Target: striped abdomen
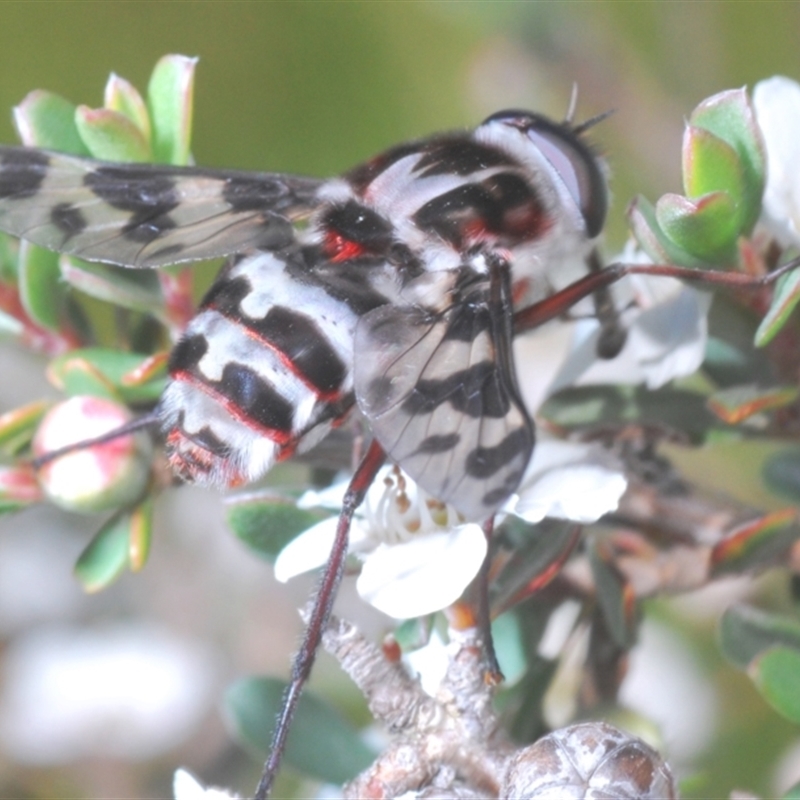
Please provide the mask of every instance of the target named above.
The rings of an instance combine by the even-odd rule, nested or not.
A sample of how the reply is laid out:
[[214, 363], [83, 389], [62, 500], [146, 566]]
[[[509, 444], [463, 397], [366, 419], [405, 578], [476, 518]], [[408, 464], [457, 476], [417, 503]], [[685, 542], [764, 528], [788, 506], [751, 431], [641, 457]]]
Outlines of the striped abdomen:
[[[317, 443], [353, 405], [352, 376], [354, 329], [360, 313], [387, 301], [360, 281], [360, 289], [341, 291], [326, 275], [326, 264], [314, 265], [314, 253], [297, 247], [281, 253], [256, 251], [235, 262], [218, 277], [170, 358], [171, 381], [158, 404], [171, 465], [186, 481], [231, 486], [257, 479], [275, 462]], [[341, 266], [334, 276], [341, 282]]]

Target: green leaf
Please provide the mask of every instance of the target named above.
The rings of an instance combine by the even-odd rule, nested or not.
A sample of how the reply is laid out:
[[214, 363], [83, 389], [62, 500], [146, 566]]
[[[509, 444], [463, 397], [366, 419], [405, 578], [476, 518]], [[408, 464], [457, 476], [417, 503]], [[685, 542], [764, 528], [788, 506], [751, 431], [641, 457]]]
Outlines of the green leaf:
[[770, 456], [765, 460], [762, 470], [762, 478], [767, 486], [771, 491], [796, 503], [800, 504], [800, 451], [796, 448], [783, 450]]
[[56, 94], [42, 90], [36, 90], [29, 93], [13, 111], [15, 125], [21, 140], [26, 146], [46, 148], [77, 155], [87, 156], [90, 154], [79, 133], [75, 124], [75, 105]]
[[766, 651], [752, 662], [748, 669], [748, 673], [769, 705], [783, 716], [795, 723], [800, 724], [800, 651], [780, 646]]
[[719, 626], [719, 637], [721, 649], [726, 658], [738, 667], [744, 669], [761, 653], [777, 645], [787, 646], [800, 652], [800, 620], [786, 616], [768, 613], [744, 604], [738, 604], [728, 608], [721, 619]]
[[732, 146], [738, 157], [743, 180], [741, 219], [740, 225], [742, 234], [748, 235], [758, 219], [765, 182], [766, 170], [765, 148], [761, 131], [757, 123], [752, 105], [744, 88], [722, 92], [703, 101], [694, 111], [689, 120], [691, 125], [707, 130]]
[[706, 407], [706, 396], [702, 394], [668, 387], [653, 391], [638, 387], [587, 386], [563, 389], [552, 396], [542, 405], [539, 415], [556, 425], [570, 430], [601, 424], [606, 425], [636, 423], [644, 425], [656, 425], [660, 429], [666, 428], [683, 433], [693, 442], [702, 442], [711, 431], [724, 427]]
[[36, 324], [53, 331], [59, 331], [64, 300], [64, 287], [61, 281], [58, 254], [23, 240], [20, 244], [19, 259], [19, 289], [21, 302], [26, 312]]
[[318, 512], [297, 508], [294, 501], [278, 495], [263, 495], [259, 498], [242, 500], [232, 499], [227, 511], [227, 523], [236, 536], [255, 552], [273, 561], [284, 547], [301, 532], [309, 528], [327, 516]]
[[800, 268], [787, 274], [778, 279], [770, 307], [758, 328], [754, 339], [756, 347], [763, 347], [769, 343], [787, 322], [800, 298]]
[[522, 634], [516, 614], [512, 612], [507, 612], [494, 619], [491, 625], [492, 637], [499, 665], [506, 683], [513, 684], [522, 678], [527, 668], [527, 661], [522, 641]]
[[92, 109], [82, 104], [76, 109], [75, 116], [76, 126], [84, 142], [94, 157], [101, 160], [119, 162], [145, 162], [153, 160], [150, 146], [144, 135], [134, 122], [122, 113], [108, 109]]
[[730, 264], [735, 260], [738, 229], [736, 206], [728, 192], [718, 191], [691, 200], [676, 194], [667, 194], [661, 197], [656, 205], [656, 217], [661, 229], [669, 239], [683, 250], [706, 262]]
[[140, 131], [149, 149], [151, 138], [151, 128], [149, 114], [145, 102], [136, 88], [129, 82], [112, 72], [105, 86], [104, 95], [104, 107], [125, 115]]
[[703, 265], [704, 262], [691, 254], [670, 238], [661, 228], [656, 216], [656, 209], [644, 196], [638, 195], [629, 206], [627, 212], [628, 222], [634, 236], [641, 247], [654, 263], [675, 265], [695, 268]]
[[[363, 742], [358, 733], [340, 714], [307, 690], [300, 698], [293, 724], [288, 736], [284, 758], [286, 763], [305, 774], [327, 783], [341, 784], [351, 779], [373, 762], [377, 754]], [[263, 759], [268, 751], [275, 723], [286, 688], [286, 682], [269, 678], [248, 678], [236, 682], [227, 689], [225, 696], [225, 708], [236, 735], [259, 759]]]
[[126, 511], [120, 511], [104, 524], [78, 558], [74, 568], [75, 575], [86, 591], [92, 593], [102, 590], [116, 580], [129, 564], [131, 529], [131, 514]]
[[157, 400], [163, 390], [165, 381], [162, 374], [143, 384], [130, 384], [125, 378], [144, 363], [150, 360], [148, 356], [105, 348], [79, 348], [54, 359], [48, 364], [47, 371], [48, 380], [57, 388], [71, 394], [79, 394], [87, 392], [74, 392], [69, 389], [81, 378], [70, 375], [73, 371], [80, 370], [85, 374], [89, 371], [100, 384], [99, 388], [102, 396], [108, 396], [109, 388], [117, 400], [121, 398], [126, 403], [148, 402]]
[[683, 143], [683, 171], [684, 189], [687, 197], [693, 199], [720, 192], [727, 194], [736, 205], [744, 190], [744, 178], [736, 150], [722, 139], [705, 129], [690, 125], [685, 128]]
[[177, 55], [169, 55], [160, 59], [151, 76], [147, 93], [147, 102], [152, 128], [152, 147], [156, 162], [184, 165], [189, 162], [193, 101], [194, 73], [198, 59]]
[[110, 265], [85, 261], [71, 256], [61, 255], [59, 262], [61, 275], [65, 281], [78, 290], [97, 298], [132, 310], [149, 313], [163, 320], [163, 299], [157, 274], [150, 270], [132, 270]]

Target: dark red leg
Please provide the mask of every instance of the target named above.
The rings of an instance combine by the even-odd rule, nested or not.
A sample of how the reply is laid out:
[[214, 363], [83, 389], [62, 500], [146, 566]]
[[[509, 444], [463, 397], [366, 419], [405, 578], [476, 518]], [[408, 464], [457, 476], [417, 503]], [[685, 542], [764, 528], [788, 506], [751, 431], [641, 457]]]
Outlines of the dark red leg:
[[783, 275], [800, 267], [800, 257], [763, 276], [751, 276], [743, 273], [685, 268], [666, 265], [638, 265], [612, 264], [599, 271], [590, 274], [543, 300], [517, 312], [514, 316], [514, 332], [519, 333], [532, 329], [558, 317], [580, 300], [630, 274], [638, 274], [671, 277], [702, 284], [726, 286], [732, 288], [755, 289], [772, 284]]
[[483, 528], [487, 541], [487, 552], [477, 578], [478, 598], [478, 627], [480, 631], [487, 666], [486, 681], [493, 686], [503, 682], [503, 675], [498, 662], [491, 630], [491, 619], [489, 599], [489, 572], [491, 564], [491, 542], [494, 526], [494, 517], [490, 517], [484, 524]]
[[355, 473], [346, 492], [333, 546], [318, 587], [310, 617], [308, 621], [301, 646], [294, 658], [291, 681], [287, 689], [273, 735], [270, 752], [255, 794], [255, 800], [267, 800], [281, 761], [291, 723], [303, 688], [309, 676], [324, 631], [327, 625], [343, 574], [343, 569], [347, 553], [351, 520], [386, 457], [381, 447], [374, 440]]

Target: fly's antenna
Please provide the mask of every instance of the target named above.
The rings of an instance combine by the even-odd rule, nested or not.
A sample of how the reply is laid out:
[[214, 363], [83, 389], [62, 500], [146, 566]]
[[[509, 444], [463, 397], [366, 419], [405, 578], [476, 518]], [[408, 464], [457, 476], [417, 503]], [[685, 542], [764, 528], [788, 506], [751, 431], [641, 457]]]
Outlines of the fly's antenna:
[[131, 434], [146, 428], [158, 425], [161, 421], [155, 413], [149, 413], [94, 438], [82, 440], [45, 453], [31, 461], [31, 466], [36, 470], [54, 460], [67, 454], [100, 445]]
[[572, 128], [572, 132], [579, 135], [603, 121], [615, 113], [616, 113], [616, 109], [609, 109], [573, 127]]
[[571, 128], [574, 118], [577, 106], [578, 94], [578, 86], [577, 82], [573, 82], [568, 108], [565, 116], [564, 123], [567, 126]]

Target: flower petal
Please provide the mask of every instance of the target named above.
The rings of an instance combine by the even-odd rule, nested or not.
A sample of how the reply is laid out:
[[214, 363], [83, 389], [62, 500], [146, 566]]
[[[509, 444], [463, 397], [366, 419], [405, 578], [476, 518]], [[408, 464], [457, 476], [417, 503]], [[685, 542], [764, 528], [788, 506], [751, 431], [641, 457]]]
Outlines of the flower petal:
[[173, 781], [173, 791], [175, 800], [237, 800], [237, 796], [229, 793], [225, 790], [213, 788], [206, 789], [189, 773], [185, 770], [179, 768], [175, 773]]
[[449, 533], [426, 535], [402, 544], [391, 546], [382, 545], [367, 557], [357, 583], [357, 589], [362, 598], [384, 613], [398, 619], [406, 619], [425, 615], [445, 608], [457, 600], [477, 573], [485, 557], [487, 545], [485, 535], [478, 524], [461, 525]]
[[[274, 573], [277, 580], [283, 583], [296, 576], [323, 566], [327, 561], [335, 539], [338, 517], [334, 516], [319, 522], [300, 534], [285, 546], [276, 559], [274, 566]], [[354, 519], [351, 524], [349, 550], [356, 551], [367, 538], [366, 532], [358, 519]]]
[[539, 441], [519, 492], [510, 499], [504, 510], [534, 524], [549, 516], [584, 523], [594, 522], [605, 514], [615, 510], [627, 486], [626, 478], [606, 451], [595, 445], [555, 441]]

